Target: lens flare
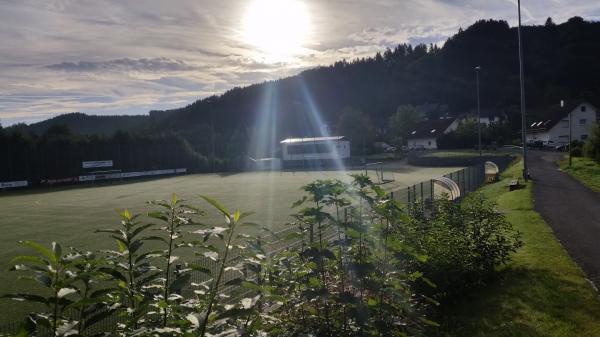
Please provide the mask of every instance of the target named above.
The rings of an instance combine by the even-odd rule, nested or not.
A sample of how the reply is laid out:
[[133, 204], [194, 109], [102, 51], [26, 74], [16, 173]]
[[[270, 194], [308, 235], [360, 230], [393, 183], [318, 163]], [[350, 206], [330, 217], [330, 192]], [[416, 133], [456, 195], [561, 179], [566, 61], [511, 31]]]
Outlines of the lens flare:
[[295, 55], [301, 54], [304, 46], [307, 42], [309, 36], [310, 24], [309, 16], [306, 7], [302, 2], [295, 0], [253, 0], [249, 6], [245, 14], [243, 21], [243, 37], [244, 41], [254, 46], [259, 52], [263, 53], [266, 59], [273, 61], [284, 61]]

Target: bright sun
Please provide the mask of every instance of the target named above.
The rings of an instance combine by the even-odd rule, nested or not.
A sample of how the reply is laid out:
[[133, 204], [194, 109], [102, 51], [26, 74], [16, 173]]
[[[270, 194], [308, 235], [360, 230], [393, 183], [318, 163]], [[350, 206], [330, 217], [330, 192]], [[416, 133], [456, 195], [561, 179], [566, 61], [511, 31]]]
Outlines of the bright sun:
[[295, 55], [300, 54], [308, 38], [310, 26], [310, 20], [305, 6], [302, 2], [295, 0], [253, 0], [246, 11], [243, 23], [244, 29], [244, 40], [248, 43], [254, 45], [260, 52], [264, 53], [266, 59], [273, 61], [284, 61]]

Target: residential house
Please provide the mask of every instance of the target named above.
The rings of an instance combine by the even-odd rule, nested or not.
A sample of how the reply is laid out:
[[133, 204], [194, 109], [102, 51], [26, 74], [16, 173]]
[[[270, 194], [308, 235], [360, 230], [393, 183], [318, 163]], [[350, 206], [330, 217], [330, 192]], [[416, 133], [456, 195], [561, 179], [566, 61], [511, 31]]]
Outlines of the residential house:
[[424, 121], [418, 124], [412, 132], [407, 136], [408, 144], [408, 148], [412, 150], [417, 149], [438, 149], [437, 141], [440, 136], [456, 130], [459, 124], [459, 120], [455, 118], [442, 118], [444, 119], [428, 120]]
[[571, 120], [572, 140], [577, 140], [584, 141], [588, 138], [592, 125], [598, 121], [598, 111], [596, 107], [587, 101], [577, 101], [563, 108], [556, 107], [540, 111], [538, 115], [543, 116], [534, 119], [528, 123], [527, 128], [526, 139], [528, 144], [537, 143], [547, 146], [556, 146], [568, 144], [569, 136], [569, 115]]

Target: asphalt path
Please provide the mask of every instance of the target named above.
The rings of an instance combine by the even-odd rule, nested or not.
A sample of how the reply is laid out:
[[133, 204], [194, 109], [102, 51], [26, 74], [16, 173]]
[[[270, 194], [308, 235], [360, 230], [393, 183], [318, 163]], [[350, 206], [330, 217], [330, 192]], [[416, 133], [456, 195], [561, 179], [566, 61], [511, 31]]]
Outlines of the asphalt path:
[[600, 287], [600, 195], [592, 191], [566, 173], [559, 170], [557, 162], [565, 153], [539, 151], [531, 151], [529, 158], [529, 170], [534, 182], [534, 189], [533, 189], [535, 208], [552, 228], [556, 236], [571, 256], [597, 288]]

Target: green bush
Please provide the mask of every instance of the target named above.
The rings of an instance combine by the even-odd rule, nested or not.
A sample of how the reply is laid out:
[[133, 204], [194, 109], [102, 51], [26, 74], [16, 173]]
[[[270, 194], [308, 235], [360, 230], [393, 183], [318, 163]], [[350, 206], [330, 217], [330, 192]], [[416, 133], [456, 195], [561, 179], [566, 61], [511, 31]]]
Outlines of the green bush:
[[[436, 200], [432, 214], [428, 216], [418, 210], [413, 210], [411, 224], [413, 228], [412, 243], [428, 256], [427, 262], [419, 266], [424, 275], [437, 286], [434, 295], [441, 299], [445, 297], [461, 294], [470, 287], [484, 283], [493, 273], [496, 267], [509, 261], [511, 253], [516, 251], [522, 245], [520, 235], [497, 209], [493, 203], [487, 200], [481, 194], [474, 194], [459, 203], [452, 202], [443, 198]], [[424, 291], [431, 293], [425, 287]]]
[[[435, 324], [424, 317], [427, 300], [413, 291], [412, 284], [421, 274], [408, 272], [420, 257], [404, 242], [400, 229], [405, 227], [406, 214], [398, 203], [385, 197], [384, 193], [364, 176], [356, 176], [352, 186], [347, 186], [338, 181], [318, 181], [305, 187], [309, 197], [296, 204], [303, 207], [295, 216], [298, 221], [294, 223], [304, 241], [300, 250], [286, 252], [273, 258], [276, 262], [270, 278], [281, 296], [288, 298], [278, 315], [281, 319], [270, 332], [277, 336], [413, 336], [423, 335], [424, 327]], [[355, 200], [356, 204], [351, 205], [350, 200]], [[333, 235], [334, 240], [325, 240]], [[332, 210], [332, 216], [326, 209]]]
[[590, 136], [588, 138], [583, 147], [583, 152], [585, 156], [590, 158], [597, 162], [600, 162], [600, 124], [597, 124], [592, 127]]

